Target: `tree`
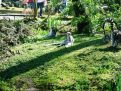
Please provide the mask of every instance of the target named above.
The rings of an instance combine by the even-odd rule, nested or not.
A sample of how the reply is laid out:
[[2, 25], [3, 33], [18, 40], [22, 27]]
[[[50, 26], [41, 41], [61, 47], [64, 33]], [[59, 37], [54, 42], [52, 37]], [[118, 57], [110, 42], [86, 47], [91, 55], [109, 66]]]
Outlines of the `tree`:
[[34, 0], [34, 18], [38, 17], [37, 16], [37, 0]]
[[[82, 32], [89, 33], [90, 33], [90, 28], [91, 30], [90, 25], [90, 21], [88, 15], [87, 16], [86, 11], [84, 5], [79, 1], [81, 0], [72, 0], [74, 13], [75, 13], [75, 17], [81, 17], [81, 19], [79, 18], [80, 19], [77, 24], [77, 27], [78, 33], [84, 33]], [[87, 28], [89, 29], [86, 29]]]

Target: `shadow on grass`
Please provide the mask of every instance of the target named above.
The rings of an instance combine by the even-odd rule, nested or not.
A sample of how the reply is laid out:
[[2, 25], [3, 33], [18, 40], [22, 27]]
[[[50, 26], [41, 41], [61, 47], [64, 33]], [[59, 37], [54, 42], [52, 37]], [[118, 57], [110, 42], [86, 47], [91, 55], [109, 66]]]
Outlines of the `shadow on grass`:
[[121, 48], [115, 48], [111, 46], [106, 48], [100, 49], [99, 50], [99, 51], [112, 52], [119, 52], [121, 49]]
[[65, 54], [68, 54], [69, 53], [80, 49], [83, 48], [93, 45], [94, 46], [99, 46], [104, 44], [101, 42], [101, 39], [95, 39], [97, 40], [87, 41], [89, 42], [84, 42], [80, 44], [73, 46], [69, 48], [62, 48], [56, 51], [51, 52], [40, 56], [37, 58], [33, 59], [28, 62], [25, 62], [15, 66], [13, 66], [1, 72], [0, 73], [0, 77], [2, 80], [6, 80], [10, 79], [15, 76], [19, 75], [33, 69], [37, 67], [45, 64], [45, 63], [50, 61], [54, 59], [55, 58], [56, 58]]

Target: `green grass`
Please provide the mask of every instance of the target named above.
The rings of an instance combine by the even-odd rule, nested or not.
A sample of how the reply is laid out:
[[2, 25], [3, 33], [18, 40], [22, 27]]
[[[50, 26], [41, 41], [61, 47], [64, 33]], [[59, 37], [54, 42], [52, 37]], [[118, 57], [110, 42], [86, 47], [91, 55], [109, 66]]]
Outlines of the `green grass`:
[[[51, 44], [53, 43], [60, 42], [65, 37], [59, 36], [57, 38], [49, 39], [41, 39], [42, 34], [41, 36], [36, 36], [29, 39], [30, 41], [29, 42], [12, 48], [12, 50], [17, 53], [13, 56], [0, 61], [0, 89], [4, 91], [17, 91], [27, 91], [25, 90], [33, 87], [34, 88], [39, 89], [39, 91], [112, 91], [121, 86], [115, 86], [117, 80], [116, 76], [120, 73], [121, 57], [120, 45], [117, 49], [112, 49], [109, 44], [103, 44], [102, 41], [102, 36], [98, 35], [90, 37], [82, 35], [74, 35], [75, 41], [74, 45], [73, 46], [68, 48], [62, 47], [58, 47], [54, 45]], [[116, 84], [120, 84], [120, 79], [118, 83]], [[47, 33], [42, 33], [45, 34]]]

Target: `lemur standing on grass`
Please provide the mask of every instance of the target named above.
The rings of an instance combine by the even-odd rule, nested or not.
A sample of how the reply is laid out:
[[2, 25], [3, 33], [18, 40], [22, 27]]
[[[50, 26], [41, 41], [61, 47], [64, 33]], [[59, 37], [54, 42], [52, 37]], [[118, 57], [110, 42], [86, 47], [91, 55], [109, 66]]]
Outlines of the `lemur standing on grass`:
[[[114, 24], [117, 25], [115, 21], [113, 19], [109, 18], [105, 19], [103, 26], [103, 30], [105, 26], [106, 21], [107, 22], [109, 22], [111, 26], [111, 34], [109, 35], [105, 35], [105, 39], [107, 42], [107, 37], [109, 41], [110, 40], [111, 40], [113, 48], [114, 46], [115, 48], [118, 44], [118, 42], [121, 42], [121, 31], [118, 30], [120, 29], [115, 30], [114, 28]], [[104, 33], [105, 34], [105, 30]]]

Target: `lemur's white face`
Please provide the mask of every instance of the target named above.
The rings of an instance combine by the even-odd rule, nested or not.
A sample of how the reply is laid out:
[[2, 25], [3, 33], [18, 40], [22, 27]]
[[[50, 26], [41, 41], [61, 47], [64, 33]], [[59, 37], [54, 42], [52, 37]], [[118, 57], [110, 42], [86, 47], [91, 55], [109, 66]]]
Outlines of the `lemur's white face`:
[[67, 36], [70, 36], [72, 34], [69, 32], [67, 32]]

